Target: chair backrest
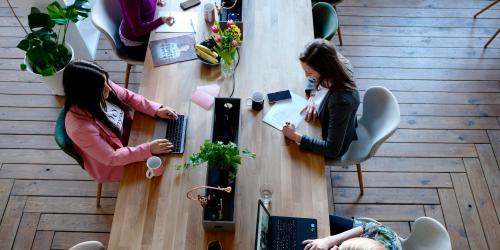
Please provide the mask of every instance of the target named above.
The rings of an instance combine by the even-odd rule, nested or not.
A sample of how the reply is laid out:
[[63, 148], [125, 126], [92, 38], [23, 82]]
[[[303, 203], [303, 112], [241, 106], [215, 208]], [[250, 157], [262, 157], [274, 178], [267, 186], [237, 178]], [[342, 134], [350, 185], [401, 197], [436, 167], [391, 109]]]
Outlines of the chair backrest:
[[419, 217], [414, 223], [412, 227], [411, 234], [408, 238], [404, 239], [399, 239], [402, 244], [403, 250], [426, 250], [431, 249], [448, 250], [452, 250], [450, 238], [448, 233], [444, 226], [434, 219], [429, 217]]
[[118, 0], [96, 0], [91, 12], [92, 23], [101, 33], [105, 35], [107, 39], [111, 44], [111, 46], [116, 55], [119, 55], [118, 49], [122, 47], [122, 43], [119, 34], [119, 28], [122, 18], [122, 14], [120, 5]]
[[338, 27], [338, 19], [337, 14], [335, 10], [331, 4], [323, 2], [318, 2], [312, 6], [314, 34], [315, 38], [323, 38], [329, 40], [336, 34]]
[[70, 248], [69, 250], [105, 250], [105, 248], [101, 242], [97, 241], [85, 241], [87, 242], [82, 242]]
[[55, 129], [55, 140], [58, 146], [67, 154], [73, 158], [79, 163], [82, 168], [84, 168], [83, 160], [73, 147], [73, 144], [71, 140], [67, 134], [65, 128], [65, 116], [64, 107], [59, 114], [56, 122]]
[[370, 142], [372, 143], [369, 157], [373, 157], [380, 146], [386, 140], [394, 133], [397, 128], [400, 121], [400, 114], [398, 102], [392, 93], [388, 89], [378, 86], [371, 87], [366, 90], [363, 100], [363, 112], [362, 116], [358, 121], [359, 124], [365, 128], [370, 138]]

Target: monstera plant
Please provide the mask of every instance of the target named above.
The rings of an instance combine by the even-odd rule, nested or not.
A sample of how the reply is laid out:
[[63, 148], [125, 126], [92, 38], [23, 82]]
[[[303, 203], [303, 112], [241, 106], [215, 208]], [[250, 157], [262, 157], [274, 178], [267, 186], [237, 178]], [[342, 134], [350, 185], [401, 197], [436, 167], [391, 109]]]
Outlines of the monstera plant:
[[[42, 76], [42, 80], [47, 83], [54, 93], [63, 95], [64, 93], [62, 86], [62, 70], [70, 61], [74, 55], [72, 47], [66, 43], [66, 34], [70, 23], [75, 23], [87, 17], [90, 10], [87, 6], [89, 0], [75, 0], [73, 4], [64, 7], [56, 1], [50, 4], [47, 8], [47, 13], [42, 13], [39, 8], [32, 7], [28, 19], [28, 24], [31, 31], [24, 39], [20, 41], [17, 47], [26, 52], [24, 63], [21, 64], [21, 70], [27, 70]], [[53, 86], [48, 82], [59, 81]], [[56, 31], [53, 29], [56, 27], [60, 28]], [[55, 78], [49, 76], [57, 76]]]

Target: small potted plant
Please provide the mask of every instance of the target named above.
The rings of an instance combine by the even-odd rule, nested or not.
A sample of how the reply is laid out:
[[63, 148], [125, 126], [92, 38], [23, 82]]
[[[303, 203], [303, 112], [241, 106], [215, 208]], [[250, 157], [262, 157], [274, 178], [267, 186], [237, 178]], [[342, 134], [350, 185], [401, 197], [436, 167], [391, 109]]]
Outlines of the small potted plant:
[[[24, 62], [20, 66], [22, 71], [26, 70], [37, 75], [41, 76], [41, 80], [46, 83], [54, 94], [59, 95], [64, 95], [64, 89], [62, 83], [62, 74], [64, 67], [74, 58], [74, 52], [71, 46], [66, 43], [66, 33], [70, 23], [75, 23], [87, 17], [90, 9], [86, 7], [88, 0], [75, 0], [73, 4], [65, 7], [63, 7], [56, 1], [47, 6], [48, 13], [43, 13], [37, 8], [33, 7], [28, 17], [28, 24], [31, 31], [17, 46], [21, 50], [26, 51]], [[57, 33], [52, 29], [57, 25], [61, 26]], [[62, 29], [62, 38], [59, 36]]]
[[220, 172], [219, 179], [217, 184], [222, 185], [226, 185], [234, 180], [237, 174], [238, 168], [241, 163], [241, 157], [254, 159], [256, 157], [255, 153], [245, 150], [240, 151], [234, 143], [230, 142], [227, 145], [220, 141], [214, 142], [210, 142], [209, 140], [205, 140], [204, 144], [200, 148], [200, 152], [194, 154], [190, 156], [188, 161], [182, 165], [178, 165], [176, 169], [190, 169], [203, 163], [208, 162], [208, 168], [216, 167]]
[[178, 171], [180, 168], [187, 169], [192, 168], [203, 163], [208, 162], [208, 167], [206, 179], [206, 185], [210, 187], [218, 187], [230, 190], [229, 192], [223, 192], [211, 189], [207, 189], [205, 196], [207, 201], [203, 207], [203, 226], [206, 231], [234, 231], [236, 223], [235, 208], [236, 178], [238, 167], [241, 163], [241, 158], [256, 158], [255, 154], [246, 150], [239, 151], [235, 143], [230, 142], [226, 144], [220, 141], [212, 142], [206, 140], [200, 148], [200, 152], [194, 154], [190, 156], [188, 162], [182, 165], [177, 166]]
[[238, 60], [238, 56], [237, 49], [241, 44], [241, 31], [235, 24], [232, 20], [228, 20], [226, 29], [222, 29], [217, 21], [211, 28], [213, 33], [212, 38], [215, 42], [215, 46], [213, 48], [218, 54], [221, 58], [221, 68], [222, 72], [225, 77], [230, 77], [234, 72], [236, 64]]

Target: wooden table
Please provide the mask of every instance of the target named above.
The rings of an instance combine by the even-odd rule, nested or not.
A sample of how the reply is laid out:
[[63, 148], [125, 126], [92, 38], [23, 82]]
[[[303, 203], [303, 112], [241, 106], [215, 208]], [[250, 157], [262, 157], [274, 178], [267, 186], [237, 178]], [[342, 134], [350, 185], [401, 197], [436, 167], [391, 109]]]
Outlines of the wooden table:
[[[296, 145], [285, 140], [281, 132], [262, 122], [263, 116], [270, 108], [267, 102], [262, 112], [253, 112], [242, 102], [239, 146], [255, 152], [258, 157], [254, 160], [244, 159], [237, 175], [237, 223], [235, 233], [222, 233], [204, 232], [202, 225], [202, 207], [196, 202], [186, 199], [186, 191], [192, 187], [204, 184], [206, 173], [205, 165], [186, 171], [175, 170], [174, 166], [184, 161], [191, 154], [197, 152], [204, 139], [210, 139], [213, 110], [207, 111], [189, 101], [196, 86], [217, 83], [221, 86], [221, 96], [228, 96], [232, 89], [232, 81], [223, 79], [219, 67], [205, 66], [198, 60], [154, 68], [149, 50], [145, 62], [139, 93], [148, 98], [173, 107], [179, 112], [189, 116], [189, 121], [186, 151], [183, 155], [170, 155], [164, 158], [167, 168], [163, 176], [149, 180], [145, 178], [145, 162], [127, 165], [119, 190], [108, 249], [206, 249], [207, 242], [220, 239], [224, 249], [253, 249], [259, 188], [261, 183], [272, 183], [274, 190], [270, 212], [275, 215], [317, 218], [319, 237], [329, 235], [327, 188], [323, 157], [300, 151]], [[305, 79], [298, 57], [305, 45], [313, 39], [311, 0], [290, 1], [284, 0], [247, 0], [243, 2], [244, 42], [240, 50], [240, 63], [237, 69], [234, 97], [247, 98], [255, 91], [268, 92], [287, 89], [302, 95]], [[136, 113], [129, 144], [134, 145], [151, 140], [154, 127], [154, 119]], [[210, 34], [202, 16], [202, 7], [208, 0], [191, 10], [199, 13], [199, 22], [196, 36], [198, 42]], [[320, 128], [303, 122], [298, 129], [303, 133], [319, 135]], [[180, 11], [178, 0], [169, 0], [165, 9]], [[151, 40], [179, 35], [152, 32]]]

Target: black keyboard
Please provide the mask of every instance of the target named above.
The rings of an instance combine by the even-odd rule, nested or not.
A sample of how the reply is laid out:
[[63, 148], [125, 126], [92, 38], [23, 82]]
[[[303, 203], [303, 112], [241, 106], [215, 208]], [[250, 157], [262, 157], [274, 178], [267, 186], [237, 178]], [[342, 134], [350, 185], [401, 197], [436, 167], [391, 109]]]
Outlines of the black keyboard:
[[277, 249], [282, 250], [296, 249], [296, 220], [292, 219], [287, 219], [281, 218], [277, 220], [277, 226], [276, 237], [275, 237], [277, 244]]
[[187, 124], [187, 119], [188, 118], [183, 115], [178, 115], [178, 119], [177, 120], [169, 119], [164, 121], [167, 123], [167, 126], [165, 138], [167, 139], [173, 144], [172, 153], [183, 153], [184, 151], [184, 147], [186, 134]]

